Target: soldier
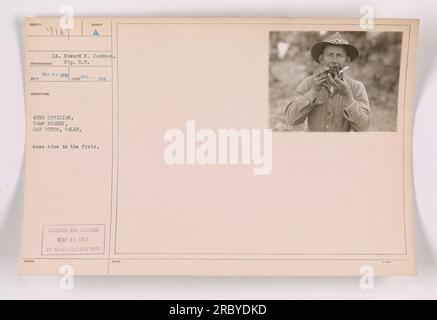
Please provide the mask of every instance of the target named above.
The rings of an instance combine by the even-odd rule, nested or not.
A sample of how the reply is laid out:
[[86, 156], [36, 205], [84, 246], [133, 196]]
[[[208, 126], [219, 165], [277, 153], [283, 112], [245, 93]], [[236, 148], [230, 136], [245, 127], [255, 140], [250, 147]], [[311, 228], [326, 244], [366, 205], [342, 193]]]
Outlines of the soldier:
[[370, 108], [367, 94], [363, 83], [349, 77], [342, 72], [339, 74], [339, 70], [343, 70], [358, 57], [359, 53], [358, 49], [347, 41], [342, 34], [336, 32], [324, 40], [314, 44], [311, 49], [311, 55], [314, 60], [321, 65], [312, 76], [307, 77], [299, 84], [291, 101], [285, 109], [286, 118], [291, 126], [299, 125], [307, 119], [309, 131], [366, 131], [369, 124]]

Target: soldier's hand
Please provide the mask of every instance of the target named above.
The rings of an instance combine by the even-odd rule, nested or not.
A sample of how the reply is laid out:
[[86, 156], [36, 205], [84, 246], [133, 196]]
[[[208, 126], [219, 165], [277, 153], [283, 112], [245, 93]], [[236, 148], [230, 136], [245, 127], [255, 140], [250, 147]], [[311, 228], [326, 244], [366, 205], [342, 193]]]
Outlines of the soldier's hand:
[[328, 75], [329, 83], [333, 86], [335, 91], [337, 92], [342, 96], [352, 96], [352, 91], [348, 83], [343, 80], [341, 80], [337, 75], [334, 79], [329, 73]]
[[317, 91], [320, 90], [325, 82], [328, 81], [328, 75], [326, 71], [327, 71], [330, 69], [326, 67], [321, 67], [317, 69], [316, 69], [314, 73], [313, 72], [312, 84], [313, 88]]

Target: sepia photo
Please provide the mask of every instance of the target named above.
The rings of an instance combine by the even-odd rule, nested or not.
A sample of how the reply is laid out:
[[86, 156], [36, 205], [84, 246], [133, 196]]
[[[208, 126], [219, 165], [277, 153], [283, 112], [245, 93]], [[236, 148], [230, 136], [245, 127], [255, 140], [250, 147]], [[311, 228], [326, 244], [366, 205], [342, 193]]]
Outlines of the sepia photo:
[[363, 32], [358, 18], [344, 19], [269, 17], [76, 17], [71, 35], [54, 35], [50, 32], [59, 25], [58, 17], [29, 17], [24, 20], [24, 34], [26, 123], [22, 236], [19, 271], [21, 275], [55, 275], [67, 265], [74, 268], [74, 275], [137, 276], [355, 276], [363, 276], [363, 267], [372, 266], [374, 276], [416, 275], [414, 228], [413, 140], [414, 80], [419, 21], [414, 19], [375, 19], [371, 31]]
[[270, 32], [269, 96], [270, 100], [270, 128], [274, 131], [356, 132], [389, 132], [396, 131], [397, 123], [398, 92], [402, 38], [402, 32], [365, 32], [357, 31], [349, 32], [327, 31], [314, 32], [302, 31]]

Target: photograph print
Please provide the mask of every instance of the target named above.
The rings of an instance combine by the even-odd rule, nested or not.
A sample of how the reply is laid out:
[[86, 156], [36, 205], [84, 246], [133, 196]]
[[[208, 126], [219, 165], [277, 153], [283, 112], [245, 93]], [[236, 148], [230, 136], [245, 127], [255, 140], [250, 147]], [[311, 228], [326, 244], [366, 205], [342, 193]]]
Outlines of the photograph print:
[[270, 36], [269, 88], [269, 125], [272, 130], [281, 132], [294, 131], [323, 132], [393, 132], [397, 130], [398, 92], [402, 43], [402, 32], [393, 32], [353, 31], [349, 32], [327, 31], [271, 31]]

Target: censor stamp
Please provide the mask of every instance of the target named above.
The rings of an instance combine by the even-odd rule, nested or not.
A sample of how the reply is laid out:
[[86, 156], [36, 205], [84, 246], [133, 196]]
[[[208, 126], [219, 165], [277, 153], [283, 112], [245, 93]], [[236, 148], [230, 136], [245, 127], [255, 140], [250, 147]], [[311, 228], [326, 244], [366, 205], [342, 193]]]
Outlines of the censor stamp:
[[81, 225], [49, 225], [43, 227], [42, 244], [42, 255], [85, 255], [104, 254], [105, 234], [105, 225], [99, 224]]

